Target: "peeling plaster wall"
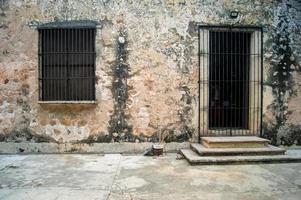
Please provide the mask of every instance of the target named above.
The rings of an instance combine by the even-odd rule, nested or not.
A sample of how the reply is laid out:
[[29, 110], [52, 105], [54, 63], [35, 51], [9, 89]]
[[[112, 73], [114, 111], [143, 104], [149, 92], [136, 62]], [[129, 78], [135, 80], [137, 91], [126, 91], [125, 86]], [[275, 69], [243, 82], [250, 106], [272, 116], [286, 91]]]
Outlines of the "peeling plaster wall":
[[[196, 140], [198, 131], [198, 42], [196, 23], [211, 24], [217, 24], [256, 25], [265, 27], [264, 40], [265, 51], [270, 51], [271, 41], [271, 33], [269, 28], [274, 20], [274, 10], [279, 2], [275, 0], [260, 0], [256, 1], [236, 0], [145, 0], [141, 1], [123, 0], [95, 0], [91, 1], [79, 0], [70, 1], [60, 0], [24, 0], [5, 0], [1, 6], [0, 25], [0, 140], [15, 142], [26, 141], [45, 142], [81, 142], [85, 143], [98, 142], [128, 141], [132, 142], [156, 141], [158, 133], [164, 133], [167, 142]], [[37, 31], [27, 25], [32, 21], [45, 22], [50, 22], [58, 20], [78, 20], [81, 19], [96, 20], [101, 24], [101, 28], [97, 30], [96, 43], [97, 52], [96, 69], [97, 82], [96, 87], [97, 105], [46, 105], [38, 103]], [[124, 110], [124, 116], [128, 130], [124, 133], [112, 131], [112, 119], [116, 113], [113, 82], [114, 82], [114, 71], [118, 56], [117, 52], [120, 30], [124, 30], [127, 35], [127, 58], [128, 74], [126, 78], [127, 88], [127, 93]], [[268, 86], [265, 90], [264, 112], [267, 112], [267, 107], [274, 99]], [[239, 19], [229, 19], [229, 11], [237, 9], [240, 13]], [[269, 66], [269, 61], [265, 56], [264, 70], [266, 79]], [[294, 114], [294, 123], [301, 123], [300, 114]], [[297, 99], [294, 105], [301, 102]]]

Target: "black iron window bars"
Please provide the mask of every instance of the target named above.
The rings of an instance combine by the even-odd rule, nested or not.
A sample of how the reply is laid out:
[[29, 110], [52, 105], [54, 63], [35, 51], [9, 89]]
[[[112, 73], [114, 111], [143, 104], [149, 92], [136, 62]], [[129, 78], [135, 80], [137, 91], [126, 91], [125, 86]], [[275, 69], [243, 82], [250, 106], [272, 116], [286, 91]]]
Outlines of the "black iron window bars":
[[91, 25], [84, 22], [84, 26], [71, 26], [69, 22], [58, 26], [44, 26], [38, 27], [39, 35], [39, 101], [95, 101], [95, 39], [96, 29], [94, 24]]

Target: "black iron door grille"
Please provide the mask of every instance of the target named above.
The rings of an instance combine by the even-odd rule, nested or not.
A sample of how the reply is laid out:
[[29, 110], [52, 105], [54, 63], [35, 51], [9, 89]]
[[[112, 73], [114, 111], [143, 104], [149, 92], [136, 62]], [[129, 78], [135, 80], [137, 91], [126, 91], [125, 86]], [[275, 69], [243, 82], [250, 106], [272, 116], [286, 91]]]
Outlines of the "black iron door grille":
[[46, 29], [39, 29], [39, 90], [40, 88], [39, 99], [42, 101], [78, 101], [95, 100], [95, 38], [96, 28], [66, 28]]
[[262, 127], [262, 30], [258, 27], [238, 27], [216, 26], [200, 26], [199, 32], [200, 72], [200, 113], [199, 117], [200, 131], [200, 136], [236, 135], [260, 135]]

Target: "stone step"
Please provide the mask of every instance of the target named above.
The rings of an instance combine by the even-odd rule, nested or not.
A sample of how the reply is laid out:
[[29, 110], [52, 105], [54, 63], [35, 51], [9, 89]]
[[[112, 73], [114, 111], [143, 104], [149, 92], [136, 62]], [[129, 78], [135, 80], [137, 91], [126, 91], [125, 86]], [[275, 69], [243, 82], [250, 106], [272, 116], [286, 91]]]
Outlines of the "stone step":
[[224, 156], [243, 155], [281, 155], [285, 154], [285, 149], [284, 149], [270, 145], [264, 146], [266, 147], [254, 148], [207, 148], [202, 145], [198, 143], [191, 143], [190, 145], [192, 150], [202, 156]]
[[259, 148], [267, 146], [270, 141], [266, 139], [257, 137], [255, 136], [234, 136], [222, 137], [216, 136], [218, 137], [202, 137], [201, 140], [202, 145], [208, 148]]
[[196, 153], [190, 149], [181, 149], [180, 152], [186, 159], [190, 164], [194, 165], [198, 165], [219, 164], [238, 164], [259, 163], [264, 163], [295, 162], [301, 162], [301, 156], [283, 155], [272, 155], [250, 156], [201, 156]]

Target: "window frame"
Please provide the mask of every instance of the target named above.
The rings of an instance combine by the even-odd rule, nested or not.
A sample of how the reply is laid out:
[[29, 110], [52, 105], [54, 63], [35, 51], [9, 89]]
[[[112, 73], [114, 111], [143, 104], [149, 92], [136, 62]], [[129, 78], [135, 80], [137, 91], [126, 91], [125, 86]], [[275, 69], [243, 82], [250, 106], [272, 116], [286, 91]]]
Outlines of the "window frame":
[[[96, 103], [96, 33], [96, 23], [92, 21], [65, 21], [61, 22], [55, 22], [43, 24], [37, 28], [39, 37], [38, 40], [38, 65], [39, 99], [39, 103], [47, 103], [60, 104], [68, 103], [72, 104], [89, 103]], [[60, 75], [52, 77], [53, 81], [51, 86], [51, 81], [47, 80], [47, 75], [43, 74], [43, 70], [47, 68], [48, 72], [55, 74], [64, 68], [54, 70], [52, 67], [58, 67], [55, 65], [65, 65], [67, 71], [65, 76]], [[45, 42], [49, 42], [46, 45], [53, 45], [54, 53], [56, 55], [50, 55], [50, 68], [49, 63], [45, 64], [45, 54], [47, 53], [42, 45], [45, 45]], [[49, 41], [45, 41], [45, 33], [48, 32], [55, 34], [51, 36], [61, 41], [55, 41], [59, 44], [54, 44], [50, 37]], [[58, 94], [57, 88], [64, 88], [67, 94], [62, 95]], [[68, 46], [78, 44], [79, 52], [73, 49], [69, 49]], [[67, 46], [64, 53], [60, 47], [61, 43], [58, 42], [61, 42]], [[58, 31], [66, 32], [66, 36], [62, 38]], [[70, 67], [78, 77], [74, 77], [75, 75], [68, 71]], [[83, 34], [74, 38], [74, 33]], [[69, 64], [68, 60], [75, 60], [73, 64]], [[70, 37], [72, 41], [77, 40], [71, 44], [67, 42], [70, 41]], [[74, 87], [79, 92], [77, 93], [73, 92]], [[55, 82], [56, 79], [62, 81], [62, 83]], [[79, 47], [80, 40], [83, 46]], [[59, 57], [64, 58], [61, 61]], [[48, 84], [48, 88], [44, 87]], [[82, 56], [75, 56], [78, 54]], [[67, 60], [65, 63], [63, 60]], [[88, 41], [86, 46], [86, 41]], [[44, 95], [46, 94], [51, 96]]]

